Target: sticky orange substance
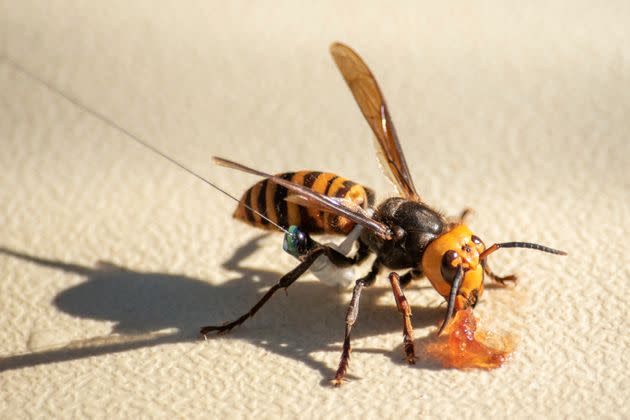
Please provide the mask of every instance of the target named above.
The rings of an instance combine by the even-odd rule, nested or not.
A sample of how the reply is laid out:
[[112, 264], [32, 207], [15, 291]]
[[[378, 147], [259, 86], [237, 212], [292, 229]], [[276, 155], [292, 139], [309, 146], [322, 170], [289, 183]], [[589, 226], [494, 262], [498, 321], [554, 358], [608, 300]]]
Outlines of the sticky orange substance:
[[437, 337], [435, 341], [428, 344], [425, 349], [429, 356], [439, 361], [446, 368], [467, 369], [471, 368], [492, 369], [500, 367], [505, 361], [509, 360], [515, 346], [513, 338], [509, 336], [499, 337], [485, 331], [477, 331], [477, 322], [470, 307], [469, 309], [457, 311], [452, 321], [446, 328], [440, 337]]

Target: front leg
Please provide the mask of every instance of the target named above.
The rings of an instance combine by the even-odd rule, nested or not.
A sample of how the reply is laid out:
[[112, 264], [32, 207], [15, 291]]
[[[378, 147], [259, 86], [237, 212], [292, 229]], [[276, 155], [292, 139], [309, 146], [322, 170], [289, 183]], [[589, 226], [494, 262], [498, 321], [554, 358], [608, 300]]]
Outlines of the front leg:
[[399, 281], [400, 277], [397, 273], [393, 272], [389, 274], [389, 279], [395, 299], [398, 310], [403, 316], [403, 340], [406, 359], [409, 364], [415, 364], [415, 359], [416, 361], [413, 333], [413, 328], [411, 322], [411, 317], [412, 315], [410, 307], [406, 298], [403, 292]]
[[514, 273], [506, 276], [500, 276], [494, 273], [490, 268], [486, 260], [484, 258], [481, 262], [484, 272], [491, 279], [496, 282], [504, 286], [508, 282], [512, 282], [516, 283], [518, 277]]

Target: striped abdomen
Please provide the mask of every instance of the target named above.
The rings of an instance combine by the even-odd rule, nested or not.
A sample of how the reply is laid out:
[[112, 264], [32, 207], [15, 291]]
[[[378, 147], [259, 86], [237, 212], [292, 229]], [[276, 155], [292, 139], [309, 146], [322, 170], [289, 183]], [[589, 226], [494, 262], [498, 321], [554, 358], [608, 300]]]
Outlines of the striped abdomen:
[[[354, 226], [354, 222], [342, 217], [310, 208], [303, 207], [285, 200], [288, 194], [287, 189], [266, 179], [257, 183], [244, 193], [234, 214], [235, 218], [242, 220], [254, 226], [266, 229], [274, 229], [274, 226], [254, 212], [245, 207], [244, 204], [258, 211], [284, 228], [295, 225], [307, 233], [331, 233], [348, 234]], [[365, 209], [371, 203], [372, 197], [368, 189], [354, 182], [331, 173], [325, 173], [313, 171], [301, 171], [278, 174], [280, 177], [310, 188], [315, 191], [328, 196], [349, 199]]]

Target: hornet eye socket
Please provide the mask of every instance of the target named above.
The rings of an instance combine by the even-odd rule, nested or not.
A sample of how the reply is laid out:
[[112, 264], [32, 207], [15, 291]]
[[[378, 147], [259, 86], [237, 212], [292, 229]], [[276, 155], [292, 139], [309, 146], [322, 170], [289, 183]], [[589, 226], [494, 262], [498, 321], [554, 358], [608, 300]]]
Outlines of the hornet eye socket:
[[459, 258], [458, 252], [451, 250], [445, 253], [442, 258], [441, 265], [441, 274], [445, 281], [452, 285], [454, 279], [457, 272], [457, 266], [453, 266], [453, 262]]

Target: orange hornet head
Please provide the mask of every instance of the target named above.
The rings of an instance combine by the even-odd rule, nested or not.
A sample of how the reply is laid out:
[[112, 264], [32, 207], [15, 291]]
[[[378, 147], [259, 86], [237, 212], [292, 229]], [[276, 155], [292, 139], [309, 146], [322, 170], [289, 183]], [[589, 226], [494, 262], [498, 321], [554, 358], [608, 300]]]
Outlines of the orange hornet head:
[[447, 300], [448, 304], [446, 317], [438, 333], [439, 335], [448, 323], [456, 310], [464, 309], [475, 306], [483, 291], [484, 271], [484, 261], [487, 256], [501, 248], [527, 248], [559, 255], [566, 255], [565, 252], [532, 243], [522, 242], [514, 242], [496, 243], [486, 249], [484, 244], [466, 225], [458, 224], [431, 242], [427, 247], [423, 255], [421, 263], [422, 269], [436, 290]]
[[422, 269], [436, 291], [448, 300], [450, 296], [453, 284], [461, 267], [462, 277], [459, 283], [459, 289], [455, 295], [454, 310], [460, 310], [476, 304], [483, 291], [483, 267], [479, 256], [485, 249], [483, 242], [476, 236], [472, 232], [467, 226], [460, 224], [440, 236], [429, 244], [424, 253], [422, 260]]

